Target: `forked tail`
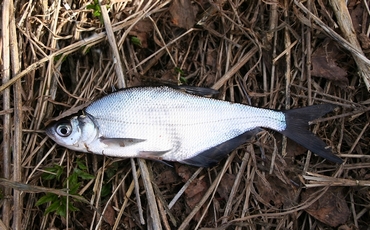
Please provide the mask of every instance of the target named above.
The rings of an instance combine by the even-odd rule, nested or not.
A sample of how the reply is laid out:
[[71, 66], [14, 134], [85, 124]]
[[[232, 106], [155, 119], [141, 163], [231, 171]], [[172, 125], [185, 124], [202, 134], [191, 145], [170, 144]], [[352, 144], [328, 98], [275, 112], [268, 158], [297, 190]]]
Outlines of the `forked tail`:
[[308, 122], [318, 118], [333, 110], [336, 106], [329, 104], [322, 104], [320, 105], [315, 105], [302, 108], [284, 111], [286, 120], [286, 128], [283, 132], [282, 130], [281, 133], [316, 154], [330, 161], [337, 163], [341, 163], [344, 161], [338, 157], [339, 156], [334, 155], [330, 149], [323, 141], [308, 130]]

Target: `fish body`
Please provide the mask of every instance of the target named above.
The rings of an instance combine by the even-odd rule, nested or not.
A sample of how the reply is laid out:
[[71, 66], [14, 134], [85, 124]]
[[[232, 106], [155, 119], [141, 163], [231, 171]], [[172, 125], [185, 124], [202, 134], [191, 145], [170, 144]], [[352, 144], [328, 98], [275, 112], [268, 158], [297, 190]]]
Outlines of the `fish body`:
[[[198, 166], [209, 166], [214, 164], [257, 132], [260, 127], [271, 129], [284, 134], [316, 153], [332, 161], [340, 163], [341, 159], [337, 157], [328, 150], [325, 143], [307, 130], [308, 122], [321, 116], [333, 109], [331, 105], [321, 105], [283, 112], [253, 107], [247, 105], [198, 96], [168, 87], [139, 87], [137, 88], [130, 88], [115, 92], [95, 101], [85, 108], [83, 114], [64, 119], [53, 124], [46, 129], [48, 136], [61, 145], [74, 150], [116, 157], [138, 157], [161, 160], [176, 161]], [[297, 140], [296, 135], [302, 133], [298, 137], [304, 140]]]

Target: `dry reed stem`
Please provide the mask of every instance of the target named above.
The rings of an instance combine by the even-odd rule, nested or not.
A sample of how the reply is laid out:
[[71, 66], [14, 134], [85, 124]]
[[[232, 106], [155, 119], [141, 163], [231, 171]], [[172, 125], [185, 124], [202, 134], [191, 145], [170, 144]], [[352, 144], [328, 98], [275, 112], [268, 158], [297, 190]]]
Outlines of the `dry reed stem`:
[[[363, 51], [357, 38], [350, 14], [349, 15], [348, 9], [344, 0], [330, 0], [329, 2], [332, 7], [334, 12], [337, 19], [338, 24], [342, 32], [345, 39], [362, 55], [364, 55]], [[360, 58], [353, 54], [353, 58], [355, 59], [359, 72], [369, 91], [370, 91], [370, 64], [365, 62]]]
[[240, 60], [239, 59], [236, 65], [235, 65], [226, 73], [212, 86], [212, 88], [217, 90], [221, 88], [226, 82], [227, 81], [243, 66], [244, 66], [246, 62], [250, 60], [250, 59], [258, 50], [258, 48], [257, 47], [253, 47], [250, 51], [243, 56]]
[[21, 191], [29, 193], [41, 193], [48, 192], [63, 196], [68, 196], [68, 195], [83, 202], [87, 204], [89, 204], [89, 200], [88, 202], [85, 198], [74, 195], [71, 195], [66, 191], [58, 189], [48, 188], [40, 186], [36, 186], [22, 183], [16, 182], [2, 178], [0, 178], [0, 184], [7, 187], [12, 188], [18, 191]]
[[213, 182], [209, 187], [208, 189], [201, 200], [200, 200], [198, 204], [184, 220], [178, 229], [180, 230], [185, 229], [188, 225], [189, 223], [195, 215], [201, 208], [209, 198], [212, 194], [213, 197], [217, 189], [215, 189], [219, 184], [223, 176], [230, 165], [231, 161], [232, 161], [235, 154], [236, 153], [234, 153], [229, 156], [222, 169], [223, 170], [219, 172], [216, 178]]
[[[177, 223], [176, 218], [175, 218], [170, 210], [168, 205], [165, 199], [157, 185], [158, 184], [153, 183], [153, 187], [156, 194], [158, 207], [160, 211], [162, 219], [162, 220], [166, 225], [167, 227], [168, 223], [167, 216], [168, 215], [173, 226], [177, 227]], [[158, 202], [159, 200], [159, 204]]]
[[101, 9], [102, 17], [104, 21], [104, 24], [107, 35], [107, 37], [114, 55], [114, 61], [116, 69], [116, 75], [118, 79], [118, 87], [121, 88], [126, 88], [125, 77], [125, 73], [124, 75], [125, 70], [124, 66], [122, 64], [121, 58], [118, 49], [111, 22], [108, 15], [107, 6], [102, 4], [100, 0], [99, 2]]
[[[304, 7], [302, 3], [297, 1], [298, 0], [294, 0], [295, 4], [302, 10], [306, 13], [311, 16], [314, 21], [333, 39], [337, 41], [339, 45], [343, 46], [346, 49], [351, 52], [357, 63], [360, 70], [361, 74], [366, 85], [368, 90], [370, 91], [370, 60], [366, 57], [364, 55], [361, 49], [358, 49], [358, 46], [354, 40], [355, 39], [351, 39], [351, 41], [356, 44], [354, 45], [348, 41], [343, 38], [332, 29], [329, 27], [313, 14], [305, 7]], [[350, 36], [347, 31], [351, 30], [351, 28], [344, 30], [346, 34], [346, 36]], [[341, 17], [339, 17], [339, 20], [345, 20]]]
[[178, 199], [182, 196], [185, 191], [193, 181], [199, 174], [203, 169], [201, 167], [197, 169], [197, 170], [187, 181], [177, 193], [171, 201], [168, 206], [169, 209], [171, 209]]
[[[2, 84], [5, 84], [9, 82], [11, 78], [10, 69], [11, 71], [10, 54], [10, 23], [10, 18], [12, 10], [12, 4], [8, 1], [4, 1], [2, 11], [2, 63], [3, 67], [2, 72]], [[2, 154], [3, 173], [3, 177], [7, 179], [11, 179], [11, 145], [10, 141], [11, 129], [11, 114], [5, 114], [3, 117], [2, 149], [3, 155]], [[5, 199], [4, 202], [2, 212], [3, 217], [2, 220], [4, 224], [8, 227], [10, 227], [11, 213], [11, 199]], [[5, 110], [10, 110], [10, 90], [9, 88], [5, 90], [4, 89], [2, 101], [3, 102], [2, 109]], [[11, 197], [11, 192], [10, 188], [5, 187], [4, 194], [5, 197]]]
[[142, 159], [138, 159], [139, 164], [142, 175], [144, 187], [145, 187], [146, 195], [148, 203], [149, 212], [150, 216], [150, 222], [152, 223], [151, 227], [155, 230], [159, 230], [162, 229], [161, 221], [159, 213], [155, 196], [154, 191], [152, 185], [152, 177], [150, 173], [149, 172], [146, 162]]
[[140, 196], [138, 176], [134, 159], [130, 159], [132, 171], [133, 179], [135, 187], [135, 194], [137, 201], [138, 211], [139, 213], [140, 223], [144, 225], [145, 223], [145, 218], [144, 220], [142, 205]]
[[[121, 216], [122, 216], [125, 209], [126, 208], [129, 201], [129, 197], [131, 196], [132, 192], [135, 188], [135, 181], [132, 181], [129, 187], [129, 188], [126, 193], [123, 204], [122, 204], [119, 212], [117, 216], [117, 218], [113, 227], [113, 229], [117, 229], [120, 224]], [[138, 176], [141, 174], [139, 170], [137, 173], [137, 177]], [[122, 180], [122, 184], [124, 181], [125, 180]]]
[[246, 152], [244, 157], [243, 158], [242, 164], [241, 164], [238, 172], [233, 185], [230, 193], [229, 198], [226, 204], [222, 222], [223, 224], [227, 223], [228, 219], [227, 217], [230, 213], [234, 202], [234, 196], [235, 198], [239, 185], [240, 187], [241, 180], [244, 174], [246, 167], [248, 163], [249, 155], [250, 154]]
[[307, 182], [304, 187], [310, 188], [314, 187], [333, 186], [350, 186], [369, 187], [370, 185], [370, 181], [362, 180], [354, 180], [338, 178], [328, 177], [330, 176], [321, 175], [316, 173], [306, 172], [307, 175], [303, 175], [303, 178], [308, 181]]

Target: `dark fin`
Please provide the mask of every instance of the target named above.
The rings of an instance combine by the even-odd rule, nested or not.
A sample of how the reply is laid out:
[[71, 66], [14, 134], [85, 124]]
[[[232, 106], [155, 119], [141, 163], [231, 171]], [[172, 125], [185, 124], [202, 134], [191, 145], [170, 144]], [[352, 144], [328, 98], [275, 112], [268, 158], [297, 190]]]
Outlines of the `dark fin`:
[[181, 85], [177, 86], [169, 86], [169, 87], [180, 90], [184, 91], [187, 93], [200, 96], [213, 96], [219, 94], [219, 91], [209, 88], [204, 87], [200, 87], [184, 85]]
[[284, 111], [286, 119], [286, 129], [283, 131], [281, 133], [316, 154], [330, 161], [337, 163], [341, 163], [344, 161], [337, 156], [333, 154], [329, 147], [318, 137], [308, 130], [308, 122], [318, 118], [333, 110], [336, 106], [329, 104], [322, 104], [320, 105], [315, 105], [302, 108]]
[[181, 161], [179, 162], [199, 167], [210, 167], [215, 165], [221, 160], [228, 154], [239, 146], [246, 142], [246, 141], [250, 139], [256, 134], [262, 130], [263, 129], [257, 128], [254, 129], [246, 132], [234, 138], [222, 143], [203, 152], [191, 158]]
[[145, 141], [145, 140], [140, 139], [126, 138], [107, 138], [101, 137], [100, 140], [103, 143], [110, 146], [126, 147], [129, 146]]

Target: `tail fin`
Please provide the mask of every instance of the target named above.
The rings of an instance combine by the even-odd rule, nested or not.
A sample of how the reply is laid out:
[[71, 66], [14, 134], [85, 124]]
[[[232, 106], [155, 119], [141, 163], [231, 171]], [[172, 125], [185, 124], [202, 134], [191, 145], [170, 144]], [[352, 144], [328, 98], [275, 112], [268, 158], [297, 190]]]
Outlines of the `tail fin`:
[[329, 104], [322, 104], [320, 105], [315, 105], [302, 108], [284, 111], [286, 120], [286, 128], [283, 132], [282, 130], [281, 133], [316, 154], [330, 161], [337, 163], [341, 163], [344, 161], [331, 152], [331, 151], [323, 141], [308, 130], [308, 122], [318, 118], [333, 110], [336, 106]]

